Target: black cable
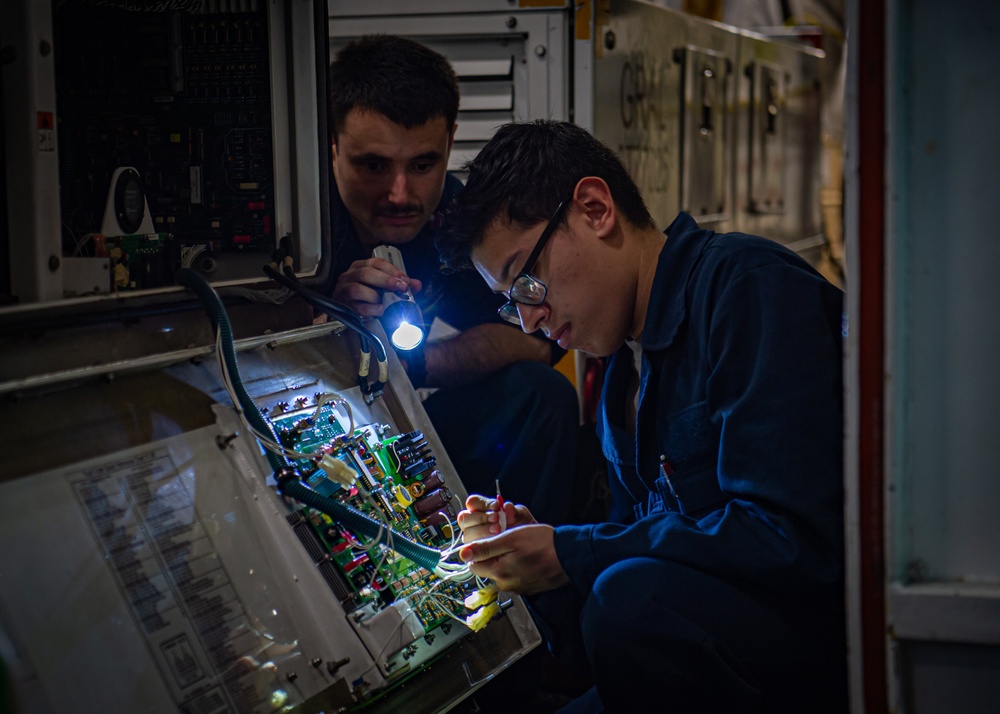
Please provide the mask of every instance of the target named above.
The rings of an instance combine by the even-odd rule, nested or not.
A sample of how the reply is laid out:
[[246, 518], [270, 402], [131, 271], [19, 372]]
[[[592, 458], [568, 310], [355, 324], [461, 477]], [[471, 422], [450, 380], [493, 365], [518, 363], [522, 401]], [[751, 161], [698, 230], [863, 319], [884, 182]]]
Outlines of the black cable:
[[[237, 401], [234, 405], [241, 410], [251, 425], [261, 433], [269, 436], [274, 441], [279, 441], [271, 424], [264, 418], [244, 387], [238, 370], [233, 333], [224, 305], [216, 292], [200, 274], [188, 268], [181, 268], [175, 274], [175, 282], [193, 291], [200, 299], [220, 339], [222, 354]], [[277, 471], [290, 464], [288, 459], [267, 449], [266, 455], [272, 468]]]
[[[302, 482], [299, 471], [286, 456], [274, 453], [271, 449], [265, 449], [265, 455], [274, 471], [280, 492], [330, 516], [354, 530], [392, 549], [432, 572], [441, 560], [441, 552], [415, 542], [383, 525], [348, 504], [323, 496]], [[222, 354], [237, 401], [236, 405], [255, 429], [270, 437], [272, 441], [278, 441], [272, 424], [265, 419], [245, 389], [239, 372], [232, 329], [222, 301], [214, 290], [202, 276], [190, 269], [179, 269], [175, 275], [175, 282], [190, 289], [198, 295], [208, 314], [214, 328], [219, 334]]]
[[[291, 290], [308, 303], [338, 320], [343, 324], [357, 333], [360, 337], [362, 355], [358, 381], [365, 402], [370, 405], [381, 394], [387, 380], [387, 355], [384, 345], [378, 337], [363, 324], [361, 316], [348, 306], [326, 297], [302, 284], [295, 278], [286, 276], [270, 265], [264, 265], [263, 270], [266, 275], [285, 287]], [[368, 378], [370, 366], [371, 345], [375, 345], [377, 365], [380, 377], [385, 374], [386, 380], [379, 378], [369, 383]], [[291, 272], [290, 266], [285, 265], [285, 272]]]
[[386, 352], [383, 344], [380, 339], [363, 324], [361, 316], [350, 307], [326, 297], [311, 289], [296, 280], [290, 279], [269, 265], [264, 265], [264, 273], [280, 284], [294, 292], [309, 304], [337, 319], [362, 337], [372, 342], [376, 347], [377, 357], [383, 362], [386, 358]]

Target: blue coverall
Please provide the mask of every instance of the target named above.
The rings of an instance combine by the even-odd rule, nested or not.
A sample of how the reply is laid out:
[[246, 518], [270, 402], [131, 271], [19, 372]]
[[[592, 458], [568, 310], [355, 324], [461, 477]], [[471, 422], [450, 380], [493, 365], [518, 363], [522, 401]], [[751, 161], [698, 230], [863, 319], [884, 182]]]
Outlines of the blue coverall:
[[[575, 478], [574, 468], [580, 429], [578, 399], [572, 384], [556, 369], [533, 361], [512, 364], [467, 386], [438, 388], [423, 404], [468, 493], [494, 494], [498, 477], [505, 499], [529, 505], [533, 512], [550, 523], [564, 523], [569, 519]], [[444, 272], [434, 241], [441, 224], [441, 213], [437, 212], [413, 240], [399, 246], [408, 275], [422, 280], [422, 290], [414, 296], [428, 328], [436, 316], [460, 331], [479, 324], [496, 323], [519, 329], [500, 320], [497, 311], [505, 300], [491, 291], [475, 271]], [[348, 214], [334, 186], [331, 195], [334, 244], [334, 280], [354, 262], [372, 257], [362, 246]], [[438, 209], [445, 207], [463, 184], [449, 173]], [[552, 343], [552, 363], [565, 353]]]
[[[642, 358], [635, 434], [625, 427], [634, 352], [626, 345], [610, 358], [597, 421], [614, 496], [611, 523], [555, 528], [555, 550], [572, 584], [532, 599], [556, 654], [584, 652], [606, 711], [649, 711], [650, 701], [668, 712], [846, 712], [842, 442], [842, 294], [793, 253], [775, 243], [745, 234], [715, 234], [682, 212], [666, 231], [668, 238], [660, 254], [641, 340]], [[597, 698], [593, 690], [566, 711], [592, 711]]]

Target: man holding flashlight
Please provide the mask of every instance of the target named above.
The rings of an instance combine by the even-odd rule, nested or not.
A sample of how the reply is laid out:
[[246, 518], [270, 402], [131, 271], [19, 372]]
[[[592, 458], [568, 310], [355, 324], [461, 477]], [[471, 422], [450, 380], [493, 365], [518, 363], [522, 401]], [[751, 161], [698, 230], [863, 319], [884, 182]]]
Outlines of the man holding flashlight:
[[[331, 66], [330, 80], [333, 168], [337, 191], [332, 192], [335, 285], [331, 296], [366, 317], [382, 317], [386, 292], [411, 293], [429, 326], [437, 319], [457, 331], [445, 338], [427, 340], [419, 349], [399, 354], [415, 387], [438, 387], [423, 405], [468, 491], [492, 489], [497, 478], [510, 498], [526, 503], [555, 523], [569, 519], [574, 468], [579, 432], [578, 399], [571, 383], [550, 366], [565, 353], [540, 336], [527, 335], [498, 319], [497, 310], [503, 301], [472, 273], [445, 274], [433, 241], [440, 229], [439, 207], [444, 207], [462, 186], [446, 169], [454, 138], [459, 99], [457, 79], [446, 58], [428, 48], [400, 37], [381, 35], [362, 38], [341, 49]], [[372, 256], [376, 248], [386, 245], [397, 248], [406, 272], [385, 258]], [[396, 325], [384, 325], [390, 335]]]

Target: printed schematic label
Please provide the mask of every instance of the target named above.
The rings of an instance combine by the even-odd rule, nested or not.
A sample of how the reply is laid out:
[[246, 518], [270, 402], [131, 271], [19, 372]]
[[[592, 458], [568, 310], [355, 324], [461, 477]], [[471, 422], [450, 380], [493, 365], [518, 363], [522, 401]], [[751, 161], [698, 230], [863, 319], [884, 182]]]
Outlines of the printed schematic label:
[[[272, 644], [257, 633], [196, 510], [190, 484], [164, 447], [120, 460], [69, 474], [68, 480], [131, 613], [181, 711], [203, 714], [232, 711], [251, 712], [272, 712], [276, 678], [255, 665], [255, 655]], [[263, 687], [262, 676], [270, 681]]]

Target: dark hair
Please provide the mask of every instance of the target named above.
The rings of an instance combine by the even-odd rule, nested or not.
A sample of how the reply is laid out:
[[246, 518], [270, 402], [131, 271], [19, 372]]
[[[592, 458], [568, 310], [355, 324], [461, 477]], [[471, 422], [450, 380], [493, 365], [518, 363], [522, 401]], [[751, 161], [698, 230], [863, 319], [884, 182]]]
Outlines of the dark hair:
[[444, 116], [449, 130], [454, 126], [458, 111], [459, 93], [457, 78], [447, 59], [435, 51], [409, 39], [390, 35], [370, 35], [351, 42], [339, 51], [330, 67], [329, 82], [331, 125], [334, 140], [343, 128], [347, 113], [356, 108], [379, 113], [396, 123], [408, 128], [419, 126], [436, 117]]
[[501, 127], [480, 152], [465, 167], [468, 171], [468, 179], [465, 186], [449, 209], [444, 224], [447, 229], [439, 235], [437, 246], [443, 261], [453, 270], [471, 267], [469, 256], [472, 249], [482, 241], [485, 231], [497, 220], [503, 218], [526, 227], [548, 220], [560, 202], [571, 196], [578, 181], [587, 176], [599, 177], [607, 183], [617, 207], [627, 221], [638, 227], [656, 227], [654, 222], [635, 184], [616, 154], [581, 127], [565, 122], [538, 120], [532, 122], [508, 124]]

